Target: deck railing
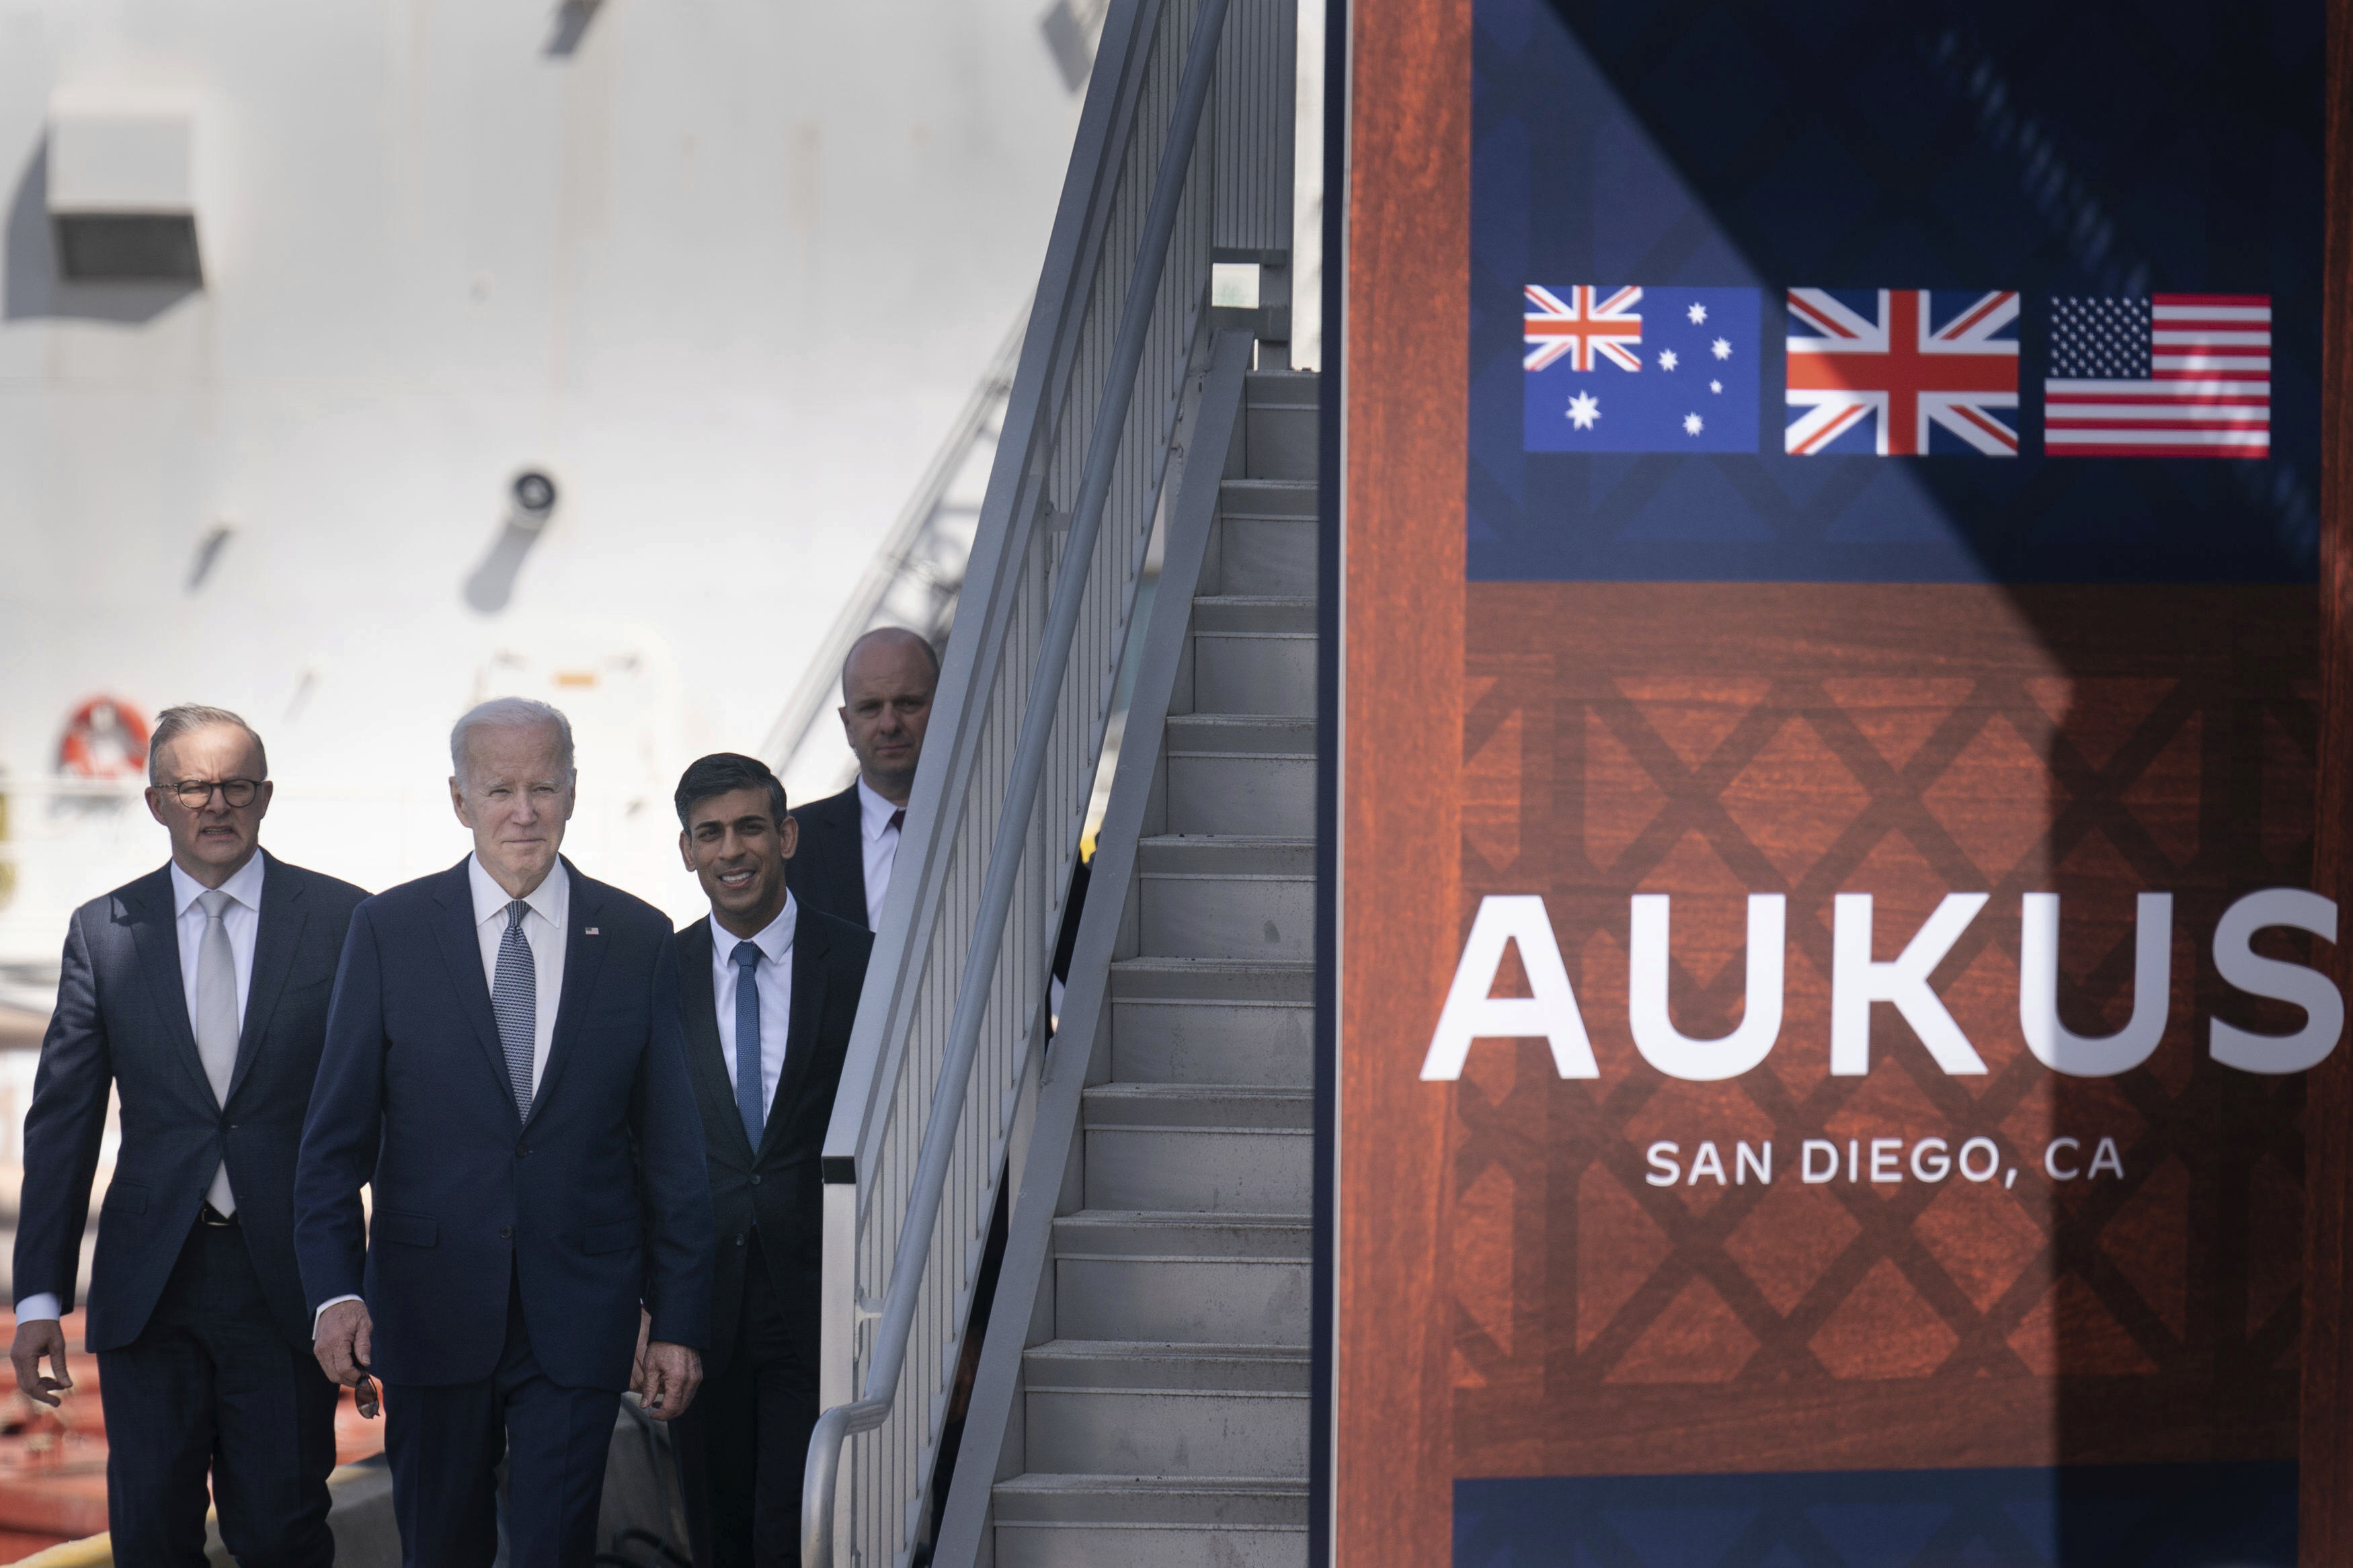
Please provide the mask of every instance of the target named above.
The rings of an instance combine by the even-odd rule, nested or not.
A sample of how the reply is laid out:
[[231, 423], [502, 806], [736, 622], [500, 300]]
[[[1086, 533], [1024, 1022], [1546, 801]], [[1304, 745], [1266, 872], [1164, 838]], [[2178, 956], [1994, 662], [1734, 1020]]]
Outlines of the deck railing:
[[1294, 0], [1113, 0], [985, 500], [919, 773], [824, 1152], [825, 1241], [819, 1421], [809, 1449], [803, 1499], [804, 1564], [898, 1568], [923, 1540], [940, 1437], [997, 1187], [1018, 1160], [1019, 1114], [1043, 1048], [1052, 950], [1187, 384], [1206, 356], [1212, 269], [1219, 262], [1282, 268], [1289, 254]]

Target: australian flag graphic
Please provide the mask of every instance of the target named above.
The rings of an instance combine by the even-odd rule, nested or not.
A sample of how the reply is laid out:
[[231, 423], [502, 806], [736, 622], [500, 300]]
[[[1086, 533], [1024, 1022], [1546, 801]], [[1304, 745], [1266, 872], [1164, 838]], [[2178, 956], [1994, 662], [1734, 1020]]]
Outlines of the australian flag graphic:
[[1754, 453], [1758, 446], [1761, 293], [1754, 289], [1528, 284], [1524, 290], [1525, 447], [1529, 452]]

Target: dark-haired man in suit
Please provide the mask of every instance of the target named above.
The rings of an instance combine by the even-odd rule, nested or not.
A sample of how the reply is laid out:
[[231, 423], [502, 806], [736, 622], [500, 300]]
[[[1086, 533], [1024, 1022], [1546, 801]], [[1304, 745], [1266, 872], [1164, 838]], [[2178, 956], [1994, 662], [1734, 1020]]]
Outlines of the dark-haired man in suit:
[[853, 644], [842, 665], [840, 721], [859, 764], [859, 776], [847, 790], [798, 808], [799, 846], [790, 863], [788, 880], [797, 901], [870, 930], [879, 927], [940, 671], [939, 658], [927, 639], [905, 628], [885, 627], [869, 631]]
[[208, 1478], [226, 1547], [248, 1568], [332, 1563], [335, 1551], [327, 1523], [337, 1389], [309, 1355], [310, 1328], [291, 1236], [291, 1196], [301, 1124], [323, 1044], [332, 978], [361, 889], [280, 861], [259, 849], [259, 832], [273, 794], [260, 737], [227, 710], [189, 705], [165, 710], [152, 738], [146, 805], [171, 838], [168, 865], [79, 909], [69, 927], [57, 1009], [46, 1037], [24, 1136], [25, 1173], [14, 1262], [18, 1326], [12, 1354], [20, 1391], [47, 1405], [70, 1384], [59, 1314], [74, 1301], [80, 1247], [111, 1088], [121, 1095], [122, 1134], [91, 1274], [86, 1344], [99, 1358], [108, 1432], [108, 1510], [116, 1563], [198, 1568], [205, 1561]]
[[681, 1021], [705, 1138], [717, 1232], [712, 1342], [702, 1391], [691, 1411], [674, 1422], [698, 1565], [703, 1568], [797, 1564], [801, 1477], [818, 1407], [818, 1305], [822, 1212], [819, 1159], [872, 942], [867, 931], [799, 901], [787, 886], [798, 833], [780, 783], [762, 762], [725, 752], [698, 760], [684, 773], [675, 794], [682, 857], [708, 896], [712, 913], [677, 934]]

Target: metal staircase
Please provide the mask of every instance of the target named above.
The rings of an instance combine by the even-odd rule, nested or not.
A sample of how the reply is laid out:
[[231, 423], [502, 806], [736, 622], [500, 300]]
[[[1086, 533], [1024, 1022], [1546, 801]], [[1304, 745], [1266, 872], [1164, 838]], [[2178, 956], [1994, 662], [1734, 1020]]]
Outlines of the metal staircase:
[[[1024, 1203], [1053, 1192], [1047, 1237], [1028, 1260], [1010, 1246], [937, 1563], [1042, 1568], [1098, 1564], [1303, 1564], [1307, 1552], [1314, 867], [1316, 384], [1311, 373], [1249, 374], [1235, 454], [1219, 488], [1188, 617], [1166, 639], [1176, 644], [1157, 747], [1124, 751], [1088, 911], [1072, 973], [1072, 999], [1093, 978], [1109, 1000], [1092, 1032], [1068, 1025], [1055, 1049], [1092, 1045], [1058, 1193], [1045, 1172], [1053, 1090], [1043, 1096]], [[1119, 848], [1122, 786], [1141, 798], [1124, 898], [1105, 875]], [[1130, 746], [1147, 733], [1151, 657], [1130, 716]], [[1018, 1354], [1018, 1377], [990, 1385], [988, 1362]], [[976, 1500], [983, 1455], [994, 1458], [986, 1510]], [[994, 1447], [975, 1435], [993, 1415], [1004, 1426]]]
[[[1018, 1552], [1050, 1561], [1300, 1562], [1305, 1557], [1311, 1143], [1308, 1015], [1314, 939], [1315, 381], [1288, 374], [1295, 0], [1113, 0], [983, 501], [919, 773], [825, 1145], [819, 1415], [804, 1472], [801, 1556], [807, 1568], [974, 1564]], [[1113, 733], [1120, 736], [1058, 1025], [1049, 1029], [1052, 968], [1080, 840]], [[966, 1340], [989, 1279], [993, 1302], [969, 1385]], [[989, 1264], [992, 1215], [1010, 1190], [1001, 1268]]]

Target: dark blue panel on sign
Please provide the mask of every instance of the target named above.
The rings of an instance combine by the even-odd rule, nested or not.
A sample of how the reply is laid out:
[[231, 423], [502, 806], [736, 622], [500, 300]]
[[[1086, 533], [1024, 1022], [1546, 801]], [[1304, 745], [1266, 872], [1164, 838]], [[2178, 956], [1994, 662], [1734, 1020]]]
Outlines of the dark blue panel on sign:
[[2295, 1559], [2297, 1470], [2294, 1463], [2253, 1463], [1651, 1477], [1458, 1479], [1454, 1493], [1454, 1568], [1533, 1568], [1562, 1564], [1609, 1568], [2292, 1568]]
[[2202, 583], [2311, 582], [2316, 563], [2323, 193], [2321, 0], [1930, 0], [1894, 6], [1870, 0], [1475, 1], [1468, 563], [1472, 580]]

